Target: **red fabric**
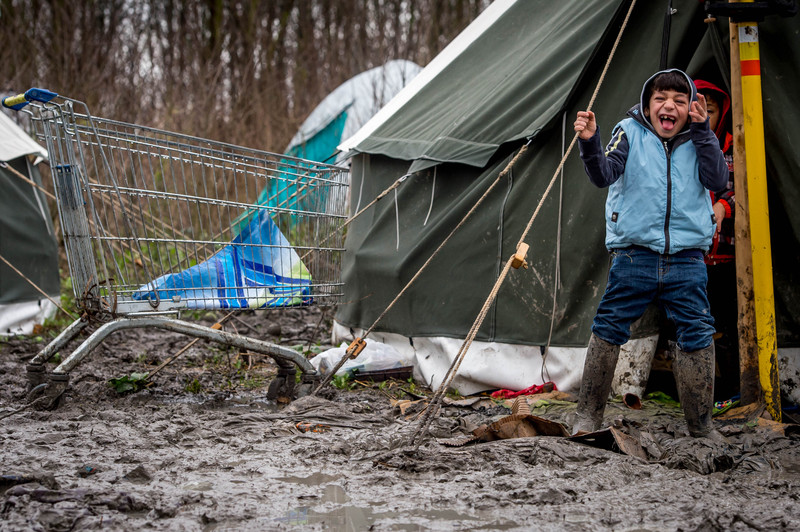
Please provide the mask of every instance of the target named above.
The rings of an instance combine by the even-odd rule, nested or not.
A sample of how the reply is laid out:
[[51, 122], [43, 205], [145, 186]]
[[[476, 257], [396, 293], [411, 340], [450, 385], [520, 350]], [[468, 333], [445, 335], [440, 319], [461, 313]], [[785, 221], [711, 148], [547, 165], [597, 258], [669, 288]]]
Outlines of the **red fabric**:
[[725, 218], [729, 218], [733, 216], [731, 206], [729, 202], [723, 199], [719, 200], [719, 201], [723, 206], [725, 210]]
[[535, 385], [520, 391], [514, 391], [506, 389], [501, 389], [491, 393], [491, 397], [497, 399], [508, 399], [523, 395], [532, 395], [542, 393], [544, 392], [546, 388], [553, 391], [558, 391], [554, 382], [547, 382], [541, 385]]
[[724, 138], [722, 149], [723, 153], [728, 153], [729, 151], [732, 147], [733, 141], [732, 136], [729, 132], [725, 132], [725, 140]]

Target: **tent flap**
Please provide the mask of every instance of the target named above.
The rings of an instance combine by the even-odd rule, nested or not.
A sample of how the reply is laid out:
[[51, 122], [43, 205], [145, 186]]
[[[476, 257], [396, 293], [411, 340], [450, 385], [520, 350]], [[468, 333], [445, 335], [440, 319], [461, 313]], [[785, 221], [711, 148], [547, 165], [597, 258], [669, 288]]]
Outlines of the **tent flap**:
[[[2, 189], [0, 196], [0, 254], [35, 284], [51, 296], [59, 297], [60, 289], [58, 266], [58, 249], [55, 239], [55, 235], [44, 195], [9, 170], [0, 168], [0, 185]], [[39, 300], [43, 296], [18, 274], [4, 264], [0, 263], [0, 304]], [[25, 155], [8, 163], [16, 171], [28, 177], [41, 186], [41, 177], [36, 167], [28, 164]]]

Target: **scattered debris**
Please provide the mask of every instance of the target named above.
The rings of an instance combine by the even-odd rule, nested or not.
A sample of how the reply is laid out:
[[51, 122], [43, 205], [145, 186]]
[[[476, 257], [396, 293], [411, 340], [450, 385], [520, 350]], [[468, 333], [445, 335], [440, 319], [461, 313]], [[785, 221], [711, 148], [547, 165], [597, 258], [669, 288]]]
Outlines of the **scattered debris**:
[[612, 451], [618, 452], [647, 461], [648, 457], [643, 447], [638, 439], [623, 432], [619, 429], [613, 426], [602, 430], [570, 437], [569, 440]]
[[515, 399], [512, 405], [512, 414], [488, 425], [482, 425], [472, 431], [472, 436], [436, 440], [441, 444], [454, 447], [462, 446], [474, 442], [486, 442], [504, 439], [522, 438], [538, 436], [560, 436], [565, 437], [569, 435], [565, 427], [559, 423], [532, 415], [525, 397], [521, 396]]

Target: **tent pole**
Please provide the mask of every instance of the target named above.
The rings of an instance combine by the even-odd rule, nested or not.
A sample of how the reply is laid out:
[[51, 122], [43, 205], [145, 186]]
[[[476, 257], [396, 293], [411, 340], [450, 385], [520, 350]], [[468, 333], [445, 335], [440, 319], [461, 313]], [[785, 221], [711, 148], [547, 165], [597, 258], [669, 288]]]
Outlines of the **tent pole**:
[[767, 189], [759, 47], [757, 22], [739, 22], [738, 30], [742, 92], [742, 102], [744, 114], [745, 142], [752, 254], [753, 266], [753, 281], [757, 339], [759, 355], [759, 377], [767, 409], [774, 420], [781, 421], [780, 391], [778, 374], [773, 287]]
[[735, 238], [736, 283], [738, 307], [738, 337], [740, 373], [740, 399], [742, 406], [759, 402], [761, 395], [759, 377], [758, 352], [755, 331], [756, 327], [753, 294], [753, 271], [750, 235], [744, 136], [741, 77], [739, 57], [738, 24], [729, 21], [730, 47], [732, 118], [732, 129], [734, 145], [734, 189], [736, 194], [734, 223], [735, 227]]

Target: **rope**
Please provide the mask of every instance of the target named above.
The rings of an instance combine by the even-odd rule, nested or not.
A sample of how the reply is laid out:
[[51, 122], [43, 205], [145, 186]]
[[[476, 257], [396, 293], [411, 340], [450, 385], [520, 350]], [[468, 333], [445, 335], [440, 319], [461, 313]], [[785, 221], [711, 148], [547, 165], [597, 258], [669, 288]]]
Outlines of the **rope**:
[[362, 169], [361, 180], [359, 188], [359, 193], [358, 200], [356, 204], [355, 211], [358, 213], [361, 202], [363, 195], [363, 187], [365, 180], [365, 171], [366, 165], [362, 163]]
[[78, 318], [66, 310], [57, 302], [53, 298], [47, 294], [38, 286], [30, 279], [26, 276], [9, 262], [0, 254], [0, 260], [20, 276], [27, 282], [36, 290], [55, 305], [59, 309], [74, 320]]
[[0, 162], [0, 167], [4, 169], [9, 170], [16, 176], [40, 191], [44, 194], [50, 199], [54, 201], [56, 200], [55, 196], [51, 193], [38, 184], [21, 173], [12, 166], [5, 162]]
[[[478, 316], [441, 384], [434, 394], [429, 404], [417, 430], [409, 443], [414, 446], [414, 450], [418, 449], [422, 441], [421, 437], [427, 430], [434, 414], [438, 412], [441, 401], [455, 376], [487, 313], [506, 277], [515, 257], [511, 255], [482, 308]], [[559, 174], [578, 139], [580, 133], [576, 132], [569, 146], [564, 154], [545, 191], [518, 242], [518, 248], [524, 241], [545, 200], [548, 196]], [[604, 80], [637, 0], [632, 1], [594, 91], [586, 108], [587, 110], [591, 110]]]

